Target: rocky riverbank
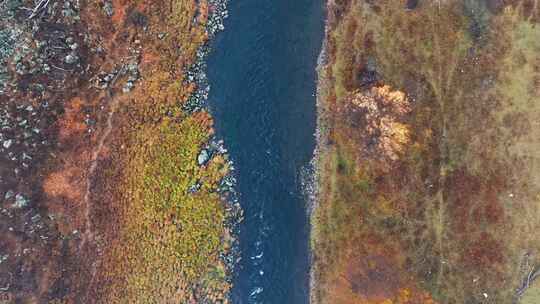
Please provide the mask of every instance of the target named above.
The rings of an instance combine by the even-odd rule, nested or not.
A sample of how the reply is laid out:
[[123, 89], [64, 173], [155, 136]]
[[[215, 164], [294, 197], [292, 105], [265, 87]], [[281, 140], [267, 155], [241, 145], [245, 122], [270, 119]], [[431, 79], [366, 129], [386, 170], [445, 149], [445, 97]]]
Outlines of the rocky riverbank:
[[0, 154], [1, 245], [0, 254], [0, 296], [2, 300], [44, 303], [96, 303], [137, 302], [169, 297], [188, 303], [227, 302], [231, 274], [237, 259], [235, 228], [242, 215], [234, 191], [233, 168], [222, 142], [213, 136], [212, 119], [204, 107], [208, 88], [204, 73], [204, 58], [208, 51], [207, 42], [221, 29], [227, 13], [225, 1], [202, 1], [180, 0], [157, 6], [151, 1], [29, 1], [7, 0], [0, 3], [0, 59], [3, 63], [0, 72]]
[[315, 136], [316, 140], [316, 146], [311, 164], [312, 168], [308, 197], [308, 215], [310, 219], [310, 274], [309, 287], [310, 303], [319, 303], [316, 290], [319, 286], [317, 276], [317, 271], [315, 261], [315, 256], [317, 232], [318, 226], [313, 222], [313, 218], [316, 213], [320, 203], [320, 196], [321, 174], [320, 170], [321, 158], [325, 151], [327, 136], [326, 131], [327, 131], [325, 115], [324, 98], [325, 94], [328, 90], [328, 79], [327, 72], [328, 64], [327, 60], [328, 26], [328, 16], [325, 23], [325, 33], [322, 48], [317, 63], [317, 75], [318, 73], [317, 84], [316, 100], [317, 108], [317, 123]]

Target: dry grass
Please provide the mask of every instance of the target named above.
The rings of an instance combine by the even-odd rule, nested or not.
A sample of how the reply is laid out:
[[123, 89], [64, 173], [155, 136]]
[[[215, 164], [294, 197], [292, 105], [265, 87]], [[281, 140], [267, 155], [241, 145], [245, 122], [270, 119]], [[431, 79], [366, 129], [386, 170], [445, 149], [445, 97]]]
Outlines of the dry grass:
[[[528, 264], [537, 265], [540, 261], [540, 243], [536, 232], [539, 186], [536, 128], [530, 128], [538, 122], [539, 78], [538, 25], [533, 24], [539, 8], [531, 12], [527, 1], [517, 1], [514, 5], [496, 10], [483, 5], [471, 10], [468, 1], [423, 2], [414, 10], [405, 10], [403, 1], [370, 2], [352, 0], [337, 4], [339, 12], [331, 11], [331, 29], [328, 39], [329, 64], [326, 68], [326, 82], [333, 84], [323, 95], [327, 118], [329, 146], [324, 148], [321, 157], [320, 206], [313, 215], [316, 286], [314, 291], [319, 303], [429, 303], [431, 298], [437, 303], [510, 303], [525, 273], [519, 267], [527, 253]], [[409, 131], [409, 138], [398, 157], [390, 166], [375, 156], [364, 153], [363, 143], [353, 139], [368, 134], [384, 134], [385, 130], [369, 133], [364, 127], [375, 122], [369, 111], [360, 113], [356, 119], [364, 124], [347, 125], [339, 112], [352, 92], [366, 90], [362, 75], [373, 61], [377, 67], [378, 79], [368, 87], [385, 84], [406, 93], [411, 102], [411, 111], [402, 121]], [[402, 290], [408, 290], [412, 300], [399, 299]]]

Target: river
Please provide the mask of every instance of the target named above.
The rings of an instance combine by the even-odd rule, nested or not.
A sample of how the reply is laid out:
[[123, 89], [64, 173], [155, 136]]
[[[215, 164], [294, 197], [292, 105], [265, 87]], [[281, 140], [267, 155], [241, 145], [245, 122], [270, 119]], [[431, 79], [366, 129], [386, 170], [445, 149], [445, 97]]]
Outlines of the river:
[[233, 291], [233, 303], [303, 304], [309, 302], [309, 231], [305, 197], [302, 191], [300, 172], [308, 167], [315, 147], [316, 107], [316, 65], [322, 42], [324, 27], [324, 0], [234, 0], [229, 3], [229, 17], [225, 22], [225, 31], [218, 34], [212, 44], [212, 51], [208, 58], [208, 79], [211, 86], [209, 104], [211, 111], [214, 116], [217, 135], [224, 139], [236, 169], [237, 189], [245, 217], [239, 228], [241, 259], [236, 273]]

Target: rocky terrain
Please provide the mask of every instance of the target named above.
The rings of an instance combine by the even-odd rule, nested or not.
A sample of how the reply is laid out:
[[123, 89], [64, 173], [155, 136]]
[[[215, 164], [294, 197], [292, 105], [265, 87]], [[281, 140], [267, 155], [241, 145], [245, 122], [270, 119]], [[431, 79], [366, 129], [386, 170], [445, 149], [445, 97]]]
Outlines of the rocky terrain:
[[225, 2], [214, 0], [177, 0], [166, 3], [120, 0], [106, 1], [2, 0], [0, 4], [0, 237], [0, 301], [11, 303], [227, 303], [231, 271], [235, 261], [233, 228], [240, 215], [233, 188], [234, 180], [229, 173], [232, 169], [222, 142], [212, 136], [212, 119], [204, 108], [204, 100], [208, 90], [204, 75], [204, 56], [207, 52], [206, 41], [223, 28], [222, 21], [226, 15]]

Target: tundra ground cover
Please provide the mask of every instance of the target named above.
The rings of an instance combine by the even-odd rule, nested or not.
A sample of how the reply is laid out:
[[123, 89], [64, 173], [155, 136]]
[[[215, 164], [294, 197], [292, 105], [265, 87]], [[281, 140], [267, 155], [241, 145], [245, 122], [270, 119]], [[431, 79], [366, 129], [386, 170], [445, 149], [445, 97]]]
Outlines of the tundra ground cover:
[[[330, 2], [327, 41], [327, 62], [321, 68], [320, 112], [325, 119], [319, 159], [320, 181], [319, 205], [312, 216], [315, 284], [312, 293], [315, 303], [509, 303], [519, 300], [524, 290], [524, 279], [538, 268], [540, 244], [536, 235], [538, 218], [538, 140], [533, 126], [538, 122], [539, 46], [535, 38], [540, 34], [538, 25], [539, 9], [535, 1], [518, 1], [502, 4], [491, 1], [419, 1], [412, 9], [403, 1], [352, 1]], [[370, 99], [371, 90], [387, 86], [396, 94], [405, 94], [411, 110], [398, 115], [392, 108], [392, 94], [383, 95], [385, 102], [369, 104], [354, 101]]]

